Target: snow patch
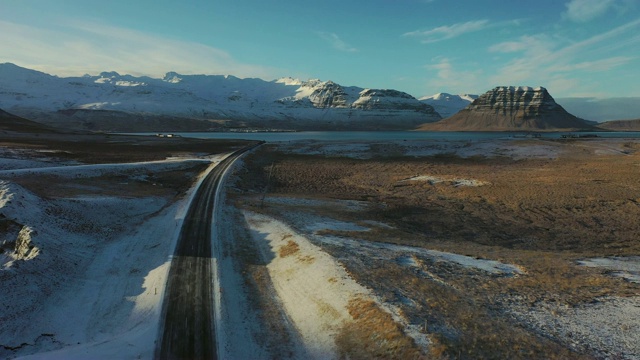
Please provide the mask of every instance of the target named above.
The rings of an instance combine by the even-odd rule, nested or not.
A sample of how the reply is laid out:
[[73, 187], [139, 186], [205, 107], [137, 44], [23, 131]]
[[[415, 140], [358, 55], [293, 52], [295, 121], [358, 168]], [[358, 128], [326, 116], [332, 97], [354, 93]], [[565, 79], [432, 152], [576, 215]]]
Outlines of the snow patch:
[[427, 175], [421, 175], [406, 179], [400, 182], [409, 181], [414, 181], [427, 182], [432, 185], [445, 182], [450, 184], [455, 187], [465, 186], [468, 187], [476, 187], [480, 186], [489, 185], [489, 182], [472, 179], [454, 178], [452, 179]]
[[579, 352], [595, 354], [595, 358], [602, 359], [640, 359], [640, 305], [640, 297], [625, 298], [607, 297], [596, 302], [572, 307], [555, 303], [539, 303], [534, 306], [524, 305], [512, 305], [511, 311], [519, 320], [566, 346]]
[[594, 258], [578, 261], [578, 264], [583, 266], [603, 268], [611, 271], [611, 275], [623, 278], [631, 282], [640, 283], [640, 256], [631, 256], [627, 257], [596, 258]]
[[[337, 358], [335, 339], [345, 322], [352, 319], [347, 309], [350, 300], [361, 296], [370, 297], [369, 291], [353, 280], [339, 263], [308, 240], [283, 223], [263, 215], [245, 211], [244, 216], [255, 240], [261, 247], [264, 252], [273, 254], [267, 267], [277, 293], [287, 312], [299, 331], [311, 358]], [[288, 247], [293, 247], [295, 252], [283, 256], [282, 250]]]

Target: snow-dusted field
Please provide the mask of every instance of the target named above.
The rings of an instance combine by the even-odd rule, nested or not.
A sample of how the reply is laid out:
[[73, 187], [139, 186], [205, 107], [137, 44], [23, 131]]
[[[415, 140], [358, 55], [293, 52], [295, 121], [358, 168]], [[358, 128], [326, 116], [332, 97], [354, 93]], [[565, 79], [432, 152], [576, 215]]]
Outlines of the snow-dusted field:
[[335, 157], [346, 157], [358, 159], [370, 159], [382, 157], [407, 156], [416, 157], [454, 154], [459, 157], [466, 158], [477, 156], [490, 157], [502, 156], [517, 159], [531, 158], [550, 159], [556, 158], [563, 152], [560, 147], [552, 143], [540, 143], [533, 145], [524, 139], [509, 139], [497, 140], [475, 140], [471, 141], [451, 140], [420, 140], [398, 141], [357, 141], [353, 142], [343, 141], [295, 141], [279, 144], [280, 149], [284, 151], [297, 154], [316, 155]]
[[[207, 164], [216, 165], [218, 159], [177, 159], [133, 164], [79, 165], [31, 160], [14, 157], [0, 161], [0, 196], [0, 218], [8, 227], [0, 241], [3, 252], [0, 256], [1, 310], [0, 317], [0, 358], [17, 357], [51, 359], [87, 358], [97, 359], [120, 358], [151, 358], [155, 348], [162, 296], [171, 257], [182, 221], [195, 186], [191, 186], [185, 195], [170, 198], [162, 192], [122, 197], [109, 191], [101, 192], [98, 183], [101, 178], [113, 176], [133, 182], [144, 182], [147, 174], [177, 171], [189, 171]], [[77, 179], [96, 181], [96, 186], [77, 185], [74, 192], [54, 197], [43, 197], [16, 183], [13, 178], [46, 177], [51, 186], [62, 184], [72, 186]], [[17, 237], [20, 241], [21, 249], [14, 243]], [[185, 179], [191, 184], [195, 179]], [[149, 183], [150, 189], [157, 185]]]
[[[187, 193], [177, 197], [158, 190], [150, 174], [211, 169], [222, 158], [179, 158], [131, 164], [86, 165], [5, 149], [0, 151], [0, 263], [0, 358], [59, 359], [152, 358], [160, 321], [161, 301], [175, 243], [188, 205], [199, 182], [192, 179]], [[372, 302], [388, 316], [406, 339], [426, 355], [435, 344], [426, 322], [417, 321], [405, 310], [418, 307], [415, 295], [399, 292], [393, 297], [380, 296], [374, 281], [365, 282], [357, 276], [358, 267], [393, 266], [401, 273], [438, 284], [465, 293], [450, 277], [469, 276], [479, 282], [516, 279], [527, 274], [529, 269], [513, 261], [501, 261], [417, 246], [401, 245], [365, 238], [376, 234], [393, 235], [397, 224], [364, 215], [377, 205], [366, 201], [269, 195], [258, 201], [255, 194], [233, 197], [219, 192], [213, 232], [221, 240], [214, 248], [214, 261], [218, 282], [213, 289], [218, 303], [216, 325], [220, 358], [337, 358], [344, 355], [344, 330], [359, 324], [352, 305], [363, 300]], [[542, 302], [533, 307], [516, 303], [507, 309], [514, 319], [572, 349], [604, 357], [638, 359], [638, 298], [612, 297], [570, 308]], [[445, 155], [553, 159], [563, 155], [563, 148], [552, 143], [530, 143], [514, 140], [491, 142], [449, 142], [335, 143], [299, 142], [279, 144], [280, 149], [291, 153], [349, 157]], [[256, 247], [273, 291], [269, 300], [277, 310], [271, 316], [284, 325], [276, 331], [268, 326], [263, 309], [256, 308], [245, 270], [238, 261], [239, 239], [245, 233], [247, 242]], [[453, 190], [484, 189], [492, 185], [481, 178], [450, 177], [422, 172], [398, 181], [409, 183], [423, 182], [444, 185]], [[614, 275], [637, 281], [638, 258], [585, 258], [580, 265], [606, 267]], [[112, 188], [104, 188], [103, 178], [124, 187], [137, 182], [147, 190], [136, 196], [120, 194]], [[227, 196], [265, 205], [264, 213], [235, 206]], [[24, 179], [42, 179], [54, 190], [45, 191], [20, 185]], [[621, 144], [609, 143], [606, 151], [618, 151]], [[289, 334], [287, 340], [280, 340], [280, 330]], [[56, 189], [74, 189], [53, 195]]]

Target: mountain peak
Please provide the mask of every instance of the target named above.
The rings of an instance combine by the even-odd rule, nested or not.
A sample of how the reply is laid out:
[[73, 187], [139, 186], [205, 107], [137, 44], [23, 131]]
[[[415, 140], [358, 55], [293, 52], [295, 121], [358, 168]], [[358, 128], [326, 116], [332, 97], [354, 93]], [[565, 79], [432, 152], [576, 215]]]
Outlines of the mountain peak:
[[175, 72], [171, 71], [166, 73], [162, 80], [169, 83], [178, 83], [181, 81], [182, 81], [181, 75]]
[[301, 86], [303, 83], [304, 82], [299, 79], [290, 77], [285, 77], [278, 79], [274, 82], [286, 85], [295, 86]]
[[100, 77], [105, 78], [119, 78], [121, 75], [115, 71], [111, 71], [107, 72], [101, 72], [99, 75]]

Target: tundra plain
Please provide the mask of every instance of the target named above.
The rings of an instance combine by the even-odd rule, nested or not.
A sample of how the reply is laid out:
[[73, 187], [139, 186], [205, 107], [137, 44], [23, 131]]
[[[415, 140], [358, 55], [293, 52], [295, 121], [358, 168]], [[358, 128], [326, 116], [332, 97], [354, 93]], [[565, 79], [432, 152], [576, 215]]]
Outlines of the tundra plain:
[[[304, 141], [265, 144], [243, 157], [228, 175], [214, 216], [214, 255], [219, 275], [214, 291], [220, 310], [217, 321], [220, 358], [577, 358], [639, 358], [640, 275], [640, 142], [636, 139], [506, 139], [469, 141], [316, 142]], [[181, 220], [199, 181], [218, 160], [244, 143], [181, 139], [105, 136], [75, 142], [55, 138], [3, 139], [0, 197], [3, 235], [1, 313], [0, 356], [36, 358], [152, 358], [160, 315], [161, 296]]]
[[[291, 229], [333, 257], [353, 280], [368, 290], [367, 302], [353, 299], [347, 308], [355, 323], [336, 335], [337, 354], [351, 358], [424, 356], [430, 358], [639, 358], [638, 318], [640, 306], [638, 274], [640, 199], [640, 142], [632, 139], [566, 139], [562, 140], [510, 139], [485, 141], [327, 142], [306, 142], [266, 145], [246, 159], [231, 196], [237, 208], [259, 213], [290, 225]], [[392, 315], [393, 323], [374, 319], [372, 307]], [[414, 347], [400, 344], [396, 326]], [[284, 248], [295, 251], [295, 241], [284, 241]]]

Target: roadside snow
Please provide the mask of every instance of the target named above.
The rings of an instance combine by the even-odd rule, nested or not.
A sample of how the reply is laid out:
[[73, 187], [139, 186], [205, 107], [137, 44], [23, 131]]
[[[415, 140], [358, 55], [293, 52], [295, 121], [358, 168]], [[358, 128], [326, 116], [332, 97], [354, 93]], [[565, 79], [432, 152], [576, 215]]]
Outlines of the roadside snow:
[[305, 238], [283, 223], [267, 216], [245, 211], [244, 215], [255, 242], [260, 245], [266, 259], [271, 259], [267, 267], [278, 296], [299, 331], [310, 357], [317, 359], [328, 359], [337, 358], [335, 338], [346, 322], [353, 320], [347, 309], [350, 300], [359, 296], [370, 297], [370, 292], [353, 280], [339, 263]]
[[[171, 258], [182, 222], [197, 185], [192, 186], [185, 197], [170, 204], [167, 198], [155, 196], [132, 198], [96, 195], [68, 198], [44, 199], [7, 180], [0, 182], [0, 212], [10, 219], [33, 229], [32, 241], [41, 251], [30, 261], [14, 261], [0, 271], [0, 299], [3, 309], [0, 315], [0, 358], [58, 359], [81, 358], [103, 359], [114, 358], [152, 358], [158, 331], [163, 293]], [[90, 177], [116, 173], [128, 173], [134, 169], [149, 171], [175, 170], [192, 167], [195, 162], [208, 161], [211, 170], [217, 163], [202, 159], [171, 160], [130, 164], [88, 165], [0, 171], [0, 176], [8, 180], [12, 174], [54, 174], [61, 178]], [[204, 175], [206, 171], [199, 176], [198, 185]]]

